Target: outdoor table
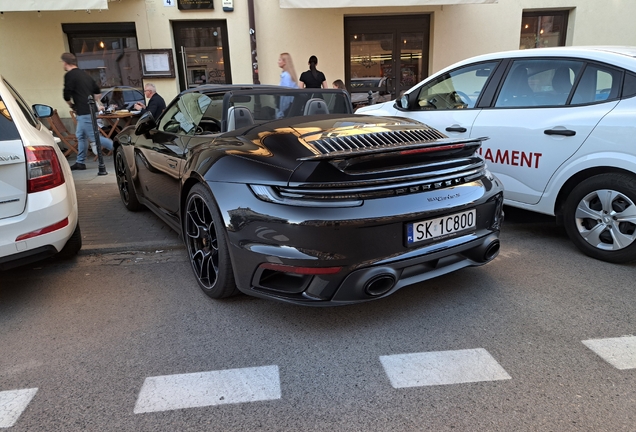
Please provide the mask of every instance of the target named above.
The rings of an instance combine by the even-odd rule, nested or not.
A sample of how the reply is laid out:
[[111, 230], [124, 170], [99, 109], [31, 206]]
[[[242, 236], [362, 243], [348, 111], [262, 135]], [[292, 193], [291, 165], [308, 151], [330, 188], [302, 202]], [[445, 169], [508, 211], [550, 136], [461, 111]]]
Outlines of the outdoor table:
[[131, 124], [133, 119], [139, 116], [139, 114], [130, 112], [122, 113], [116, 113], [104, 114], [98, 114], [97, 117], [98, 119], [102, 119], [112, 128], [107, 132], [100, 128], [100, 131], [104, 137], [110, 138], [118, 133], [123, 129]]

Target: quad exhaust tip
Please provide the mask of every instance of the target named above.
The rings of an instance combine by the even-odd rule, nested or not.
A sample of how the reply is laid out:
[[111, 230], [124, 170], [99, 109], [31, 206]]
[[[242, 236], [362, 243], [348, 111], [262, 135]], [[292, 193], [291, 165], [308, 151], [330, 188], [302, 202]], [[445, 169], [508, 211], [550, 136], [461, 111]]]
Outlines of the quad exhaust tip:
[[365, 285], [364, 290], [368, 295], [376, 297], [385, 294], [391, 290], [395, 285], [396, 281], [394, 276], [390, 274], [381, 274], [374, 277], [368, 281]]
[[494, 240], [496, 241], [491, 242], [486, 249], [484, 256], [485, 261], [489, 261], [496, 257], [497, 256], [500, 249], [500, 244], [499, 240]]

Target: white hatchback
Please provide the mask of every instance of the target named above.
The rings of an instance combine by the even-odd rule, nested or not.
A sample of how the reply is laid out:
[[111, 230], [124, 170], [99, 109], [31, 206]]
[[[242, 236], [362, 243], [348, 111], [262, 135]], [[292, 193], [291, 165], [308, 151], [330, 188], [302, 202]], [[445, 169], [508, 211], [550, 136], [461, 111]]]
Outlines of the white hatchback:
[[49, 130], [38, 119], [52, 115], [52, 108], [44, 105], [29, 106], [9, 83], [0, 76], [0, 270], [26, 264], [58, 254], [63, 257], [72, 257], [81, 249], [81, 236], [78, 218], [78, 206], [73, 178], [68, 164]]
[[589, 256], [611, 262], [628, 262], [636, 259], [636, 47], [561, 47], [494, 53], [471, 58], [452, 65], [429, 77], [405, 93], [400, 100], [360, 108], [355, 114], [394, 115], [419, 120], [455, 138], [490, 137], [480, 148], [480, 154], [488, 163], [489, 168], [504, 184], [505, 203], [511, 206], [556, 216], [578, 248]]

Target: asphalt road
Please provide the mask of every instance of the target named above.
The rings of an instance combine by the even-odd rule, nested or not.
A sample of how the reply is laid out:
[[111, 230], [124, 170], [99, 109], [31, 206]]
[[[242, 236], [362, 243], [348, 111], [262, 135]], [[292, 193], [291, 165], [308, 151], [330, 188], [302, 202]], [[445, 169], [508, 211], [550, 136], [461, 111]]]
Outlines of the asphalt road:
[[[636, 265], [615, 265], [596, 261], [580, 254], [549, 218], [508, 209], [500, 256], [487, 266], [467, 269], [399, 291], [389, 298], [360, 305], [334, 308], [306, 308], [241, 296], [220, 302], [207, 298], [196, 285], [183, 249], [82, 255], [72, 262], [48, 262], [0, 274], [0, 423], [9, 391], [31, 390], [25, 408], [14, 407], [15, 421], [8, 431], [412, 431], [632, 431], [636, 424], [636, 369], [616, 369], [581, 341], [633, 335], [636, 321], [634, 276]], [[499, 378], [439, 385], [394, 386], [388, 369], [405, 359], [399, 354], [436, 353], [443, 356], [448, 353], [485, 353]], [[195, 389], [180, 398], [199, 397], [203, 406], [162, 410], [175, 389], [161, 382], [195, 375], [196, 382], [218, 379], [239, 370], [248, 388], [256, 371], [265, 393], [260, 400], [236, 402], [232, 385], [220, 396]], [[480, 365], [469, 358], [468, 369], [478, 370]], [[401, 379], [409, 374], [393, 370]]]

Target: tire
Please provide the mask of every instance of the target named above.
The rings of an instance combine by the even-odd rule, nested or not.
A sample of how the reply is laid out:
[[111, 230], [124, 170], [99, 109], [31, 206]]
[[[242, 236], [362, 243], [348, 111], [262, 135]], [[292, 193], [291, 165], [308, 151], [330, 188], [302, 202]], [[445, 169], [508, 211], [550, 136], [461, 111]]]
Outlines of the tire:
[[604, 261], [615, 263], [623, 263], [636, 260], [636, 177], [624, 174], [608, 173], [594, 176], [585, 180], [575, 187], [566, 200], [564, 211], [564, 226], [569, 237], [582, 252], [591, 257]]
[[56, 255], [61, 259], [70, 259], [78, 253], [82, 246], [82, 242], [80, 226], [78, 222], [74, 231], [72, 235], [67, 242], [61, 251]]
[[139, 211], [143, 206], [139, 201], [135, 191], [130, 172], [125, 159], [124, 152], [122, 147], [118, 147], [115, 156], [115, 170], [118, 188], [122, 202], [127, 209], [134, 212]]
[[227, 244], [227, 236], [220, 213], [211, 193], [203, 184], [197, 184], [191, 190], [188, 195], [185, 208], [183, 224], [183, 234], [192, 268], [200, 288], [211, 298], [220, 299], [229, 297], [238, 294]]

